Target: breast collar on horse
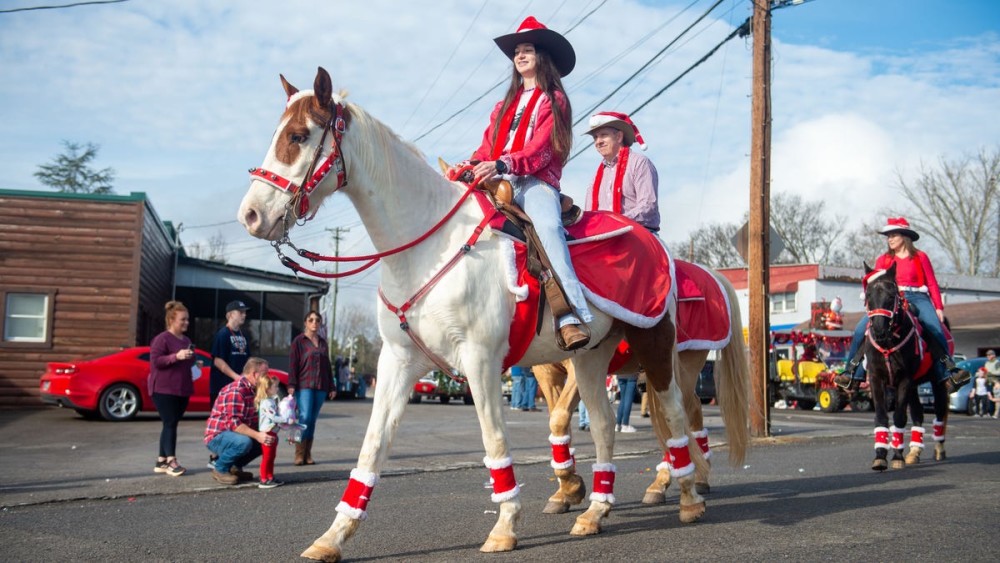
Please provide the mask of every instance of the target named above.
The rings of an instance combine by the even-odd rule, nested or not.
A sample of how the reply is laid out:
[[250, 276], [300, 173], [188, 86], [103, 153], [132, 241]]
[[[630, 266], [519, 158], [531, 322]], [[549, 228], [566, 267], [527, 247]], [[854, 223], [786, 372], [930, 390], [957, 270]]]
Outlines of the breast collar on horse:
[[867, 338], [872, 347], [883, 355], [888, 373], [890, 386], [894, 386], [894, 376], [889, 356], [903, 348], [911, 339], [916, 337], [915, 344], [915, 354], [919, 359], [923, 354], [923, 344], [918, 335], [918, 322], [910, 311], [906, 298], [900, 292], [895, 296], [893, 310], [878, 308], [866, 311], [869, 319], [880, 316], [889, 318], [890, 327], [899, 327], [895, 322], [897, 316], [901, 313], [907, 316], [910, 321], [910, 329], [897, 345], [888, 348], [881, 346], [875, 339], [871, 332], [871, 324], [869, 323], [866, 333]]
[[[315, 216], [316, 210], [309, 217], [303, 218], [310, 208], [308, 197], [333, 169], [337, 169], [337, 181], [333, 193], [347, 185], [346, 168], [340, 148], [342, 137], [346, 129], [343, 105], [335, 102], [336, 114], [324, 125], [323, 134], [316, 149], [311, 163], [304, 176], [307, 180], [301, 186], [274, 172], [261, 168], [253, 168], [249, 170], [251, 178], [256, 178], [281, 191], [288, 191], [292, 197], [286, 205], [286, 212], [283, 218], [283, 235], [272, 243], [282, 264], [296, 272], [301, 272], [321, 278], [337, 278], [349, 276], [371, 267], [383, 257], [399, 253], [422, 242], [446, 223], [458, 210], [476, 186], [470, 186], [449, 212], [429, 230], [415, 240], [394, 249], [371, 255], [355, 257], [331, 257], [296, 248], [289, 238], [288, 215], [292, 214], [298, 220], [309, 221]], [[467, 254], [471, 251], [492, 218], [491, 214], [487, 213], [467, 241], [441, 269], [409, 299], [399, 307], [392, 305], [379, 287], [378, 295], [389, 310], [399, 318], [401, 328], [424, 354], [446, 374], [453, 378], [458, 374], [440, 355], [432, 351], [411, 328], [405, 314], [414, 304], [430, 291], [433, 286]], [[343, 273], [328, 273], [315, 271], [304, 267], [282, 253], [281, 246], [289, 246], [301, 256], [314, 261], [353, 262], [368, 260], [367, 264]], [[325, 139], [329, 133], [332, 137], [332, 150], [323, 163], [319, 164]]]

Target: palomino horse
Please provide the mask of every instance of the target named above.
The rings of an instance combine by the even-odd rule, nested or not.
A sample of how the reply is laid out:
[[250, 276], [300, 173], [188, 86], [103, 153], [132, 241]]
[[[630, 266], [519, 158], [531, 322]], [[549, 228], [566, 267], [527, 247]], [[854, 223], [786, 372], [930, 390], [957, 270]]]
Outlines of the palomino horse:
[[[944, 438], [948, 412], [948, 397], [943, 384], [937, 381], [931, 366], [932, 360], [919, 333], [919, 324], [897, 285], [895, 264], [884, 270], [873, 270], [865, 264], [865, 304], [869, 322], [865, 352], [875, 412], [875, 458], [872, 465], [872, 470], [883, 471], [890, 467], [887, 458], [889, 448], [893, 450], [892, 469], [901, 469], [908, 463], [917, 463], [924, 446], [923, 409], [917, 393], [918, 379], [925, 375], [931, 379], [935, 397], [936, 418], [934, 422], [935, 459], [944, 459]], [[886, 386], [896, 388], [897, 403], [893, 415], [893, 425], [889, 428], [886, 400]], [[907, 421], [907, 409], [913, 414], [909, 454], [903, 457], [904, 433]]]
[[[355, 104], [334, 93], [328, 72], [319, 68], [311, 91], [299, 91], [281, 77], [288, 101], [261, 168], [252, 170], [250, 187], [240, 207], [239, 218], [251, 235], [285, 244], [289, 224], [310, 217], [336, 190], [344, 193], [357, 210], [378, 253], [372, 261], [382, 257], [378, 326], [384, 343], [378, 362], [379, 383], [362, 449], [330, 528], [301, 555], [332, 562], [341, 559], [343, 545], [359, 528], [414, 382], [434, 365], [447, 364], [468, 377], [479, 421], [499, 517], [480, 551], [487, 552], [511, 551], [516, 545], [521, 506], [505, 425], [500, 376], [510, 347], [511, 323], [519, 304], [533, 301], [520, 295], [512, 242], [485, 228], [494, 209], [485, 210], [464, 186], [446, 180], [428, 165], [417, 150]], [[572, 353], [559, 350], [552, 336], [534, 338], [516, 363], [534, 365], [572, 358], [582, 398], [592, 409], [596, 459], [590, 508], [576, 519], [571, 535], [597, 534], [614, 503], [613, 415], [604, 394], [604, 373], [619, 341], [625, 337], [646, 369], [648, 386], [663, 404], [667, 426], [680, 445], [671, 451], [688, 463], [705, 464], [695, 440], [691, 440], [679, 388], [671, 382], [676, 358], [673, 301], [667, 297], [659, 302], [659, 313], [626, 324], [604, 311], [608, 303], [593, 305], [592, 345]], [[633, 277], [661, 281], [668, 271], [664, 246], [638, 225], [606, 215], [611, 220], [630, 226], [612, 239], [646, 246], [644, 254], [631, 261]], [[692, 476], [680, 477], [682, 522], [696, 521], [705, 513], [704, 500], [695, 490]], [[648, 287], [635, 284], [617, 288], [633, 294], [648, 294]], [[543, 326], [552, 326], [551, 314], [546, 313]], [[586, 294], [592, 305], [601, 296]], [[306, 271], [283, 256], [284, 262]], [[611, 271], [602, 261], [596, 267]]]
[[[730, 330], [727, 338], [712, 345], [705, 341], [695, 342], [679, 353], [675, 371], [692, 432], [706, 458], [710, 458], [707, 431], [704, 426], [701, 400], [696, 396], [695, 388], [700, 371], [705, 364], [710, 349], [718, 349], [718, 358], [715, 363], [717, 398], [726, 429], [730, 463], [736, 466], [743, 464], [749, 443], [748, 421], [749, 371], [741, 330], [742, 324], [737, 297], [731, 283], [717, 272], [709, 271], [720, 287], [726, 292]], [[571, 416], [579, 401], [573, 368], [569, 362], [534, 366], [533, 371], [549, 408], [550, 441], [555, 445], [571, 441]], [[662, 408], [654, 394], [650, 394], [651, 421], [664, 454], [663, 462], [657, 466], [657, 476], [646, 490], [642, 503], [658, 504], [666, 502], [665, 492], [671, 481], [671, 473], [677, 471], [670, 462], [669, 452], [672, 436], [658, 415]], [[567, 512], [570, 506], [581, 503], [585, 495], [585, 486], [571, 459], [563, 463], [553, 458], [552, 465], [560, 487], [548, 500], [543, 512], [554, 514]], [[708, 464], [695, 470], [696, 491], [702, 495], [710, 491]], [[626, 364], [616, 370], [621, 373], [634, 373], [640, 366], [633, 355]]]

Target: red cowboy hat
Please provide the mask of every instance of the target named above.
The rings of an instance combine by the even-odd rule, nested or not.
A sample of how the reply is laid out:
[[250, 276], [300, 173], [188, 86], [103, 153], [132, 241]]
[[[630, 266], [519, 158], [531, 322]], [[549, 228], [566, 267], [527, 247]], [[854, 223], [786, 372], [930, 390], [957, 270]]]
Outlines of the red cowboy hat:
[[571, 44], [561, 34], [547, 28], [530, 15], [520, 25], [515, 33], [500, 36], [493, 39], [501, 51], [513, 61], [515, 47], [522, 43], [530, 43], [546, 52], [553, 61], [561, 76], [565, 77], [574, 69], [576, 60], [575, 52]]
[[919, 238], [919, 234], [911, 228], [907, 220], [902, 217], [891, 217], [887, 219], [887, 224], [879, 230], [882, 235], [888, 235], [894, 233], [900, 233], [908, 237], [913, 241], [917, 241]]

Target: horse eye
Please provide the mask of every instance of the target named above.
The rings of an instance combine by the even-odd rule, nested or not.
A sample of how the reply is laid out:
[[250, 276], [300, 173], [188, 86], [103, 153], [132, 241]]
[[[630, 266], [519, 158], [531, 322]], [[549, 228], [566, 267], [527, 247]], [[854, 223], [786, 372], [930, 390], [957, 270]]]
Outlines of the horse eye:
[[308, 138], [307, 135], [304, 135], [295, 133], [290, 136], [290, 141], [294, 143], [299, 144], [305, 143]]

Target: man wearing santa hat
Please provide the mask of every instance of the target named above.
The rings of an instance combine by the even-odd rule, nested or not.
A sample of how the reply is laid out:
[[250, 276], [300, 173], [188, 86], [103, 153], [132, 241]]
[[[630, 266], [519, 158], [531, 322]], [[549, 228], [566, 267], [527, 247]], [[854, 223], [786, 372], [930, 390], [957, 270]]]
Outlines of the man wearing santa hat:
[[603, 159], [597, 170], [593, 184], [588, 190], [586, 201], [587, 209], [613, 211], [637, 222], [656, 234], [660, 230], [660, 218], [658, 204], [658, 173], [651, 161], [642, 154], [631, 150], [631, 145], [637, 142], [642, 150], [646, 148], [643, 138], [628, 115], [616, 112], [601, 112], [590, 116], [588, 134], [593, 137], [595, 148]]

